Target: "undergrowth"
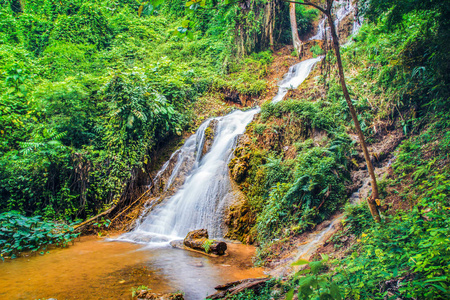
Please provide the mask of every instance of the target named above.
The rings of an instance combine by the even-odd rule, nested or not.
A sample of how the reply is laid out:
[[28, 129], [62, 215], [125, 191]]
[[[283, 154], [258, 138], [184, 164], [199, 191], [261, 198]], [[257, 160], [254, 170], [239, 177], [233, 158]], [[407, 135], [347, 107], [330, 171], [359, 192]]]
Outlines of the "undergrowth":
[[41, 220], [41, 216], [26, 217], [15, 211], [0, 214], [0, 255], [3, 261], [7, 257], [14, 258], [23, 252], [28, 251], [32, 253], [37, 253], [44, 254], [50, 245], [61, 247], [65, 247], [79, 235], [79, 233], [74, 233], [73, 228], [63, 223], [55, 223]]

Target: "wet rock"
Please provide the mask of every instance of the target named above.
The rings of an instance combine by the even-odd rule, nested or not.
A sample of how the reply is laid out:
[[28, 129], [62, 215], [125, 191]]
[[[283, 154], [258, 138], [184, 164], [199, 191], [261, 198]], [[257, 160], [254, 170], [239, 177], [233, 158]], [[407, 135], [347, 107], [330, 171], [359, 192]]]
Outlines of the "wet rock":
[[226, 102], [230, 102], [234, 104], [242, 105], [239, 92], [238, 92], [234, 90], [227, 89], [223, 89], [224, 99]]
[[174, 241], [170, 241], [169, 243], [172, 247], [182, 249], [184, 248], [183, 240], [172, 240]]
[[160, 294], [152, 293], [151, 291], [147, 290], [140, 290], [136, 292], [135, 299], [142, 300], [146, 299], [159, 300], [184, 300], [184, 295], [181, 293], [176, 293]]
[[256, 221], [256, 215], [252, 211], [248, 202], [245, 200], [230, 206], [229, 210], [225, 219], [225, 223], [229, 228], [228, 232], [226, 237], [232, 239], [236, 239], [244, 243], [249, 244], [253, 244], [253, 237], [251, 233], [251, 229], [254, 225]]
[[249, 163], [251, 158], [251, 150], [247, 147], [251, 144], [248, 136], [244, 135], [238, 139], [238, 144], [234, 152], [234, 156], [229, 164], [230, 174], [232, 179], [237, 183], [242, 183], [246, 179], [248, 175], [248, 171], [250, 167]]
[[199, 229], [201, 230], [196, 230], [189, 232], [183, 242], [184, 245], [192, 249], [199, 250], [206, 253], [211, 254], [220, 255], [224, 255], [227, 248], [227, 244], [225, 242], [213, 240], [210, 240], [206, 229]]
[[195, 267], [198, 267], [199, 268], [204, 266], [202, 262], [200, 261], [196, 261], [198, 262], [193, 262], [189, 264], [193, 266]]
[[215, 134], [217, 128], [218, 120], [214, 119], [215, 120], [212, 120], [206, 129], [204, 138], [205, 138], [202, 150], [202, 156], [209, 152], [209, 151], [211, 148], [214, 140]]
[[184, 240], [185, 245], [186, 243], [186, 241], [198, 239], [202, 239], [203, 238], [208, 239], [209, 237], [207, 229], [198, 229], [200, 230], [196, 230], [189, 232]]

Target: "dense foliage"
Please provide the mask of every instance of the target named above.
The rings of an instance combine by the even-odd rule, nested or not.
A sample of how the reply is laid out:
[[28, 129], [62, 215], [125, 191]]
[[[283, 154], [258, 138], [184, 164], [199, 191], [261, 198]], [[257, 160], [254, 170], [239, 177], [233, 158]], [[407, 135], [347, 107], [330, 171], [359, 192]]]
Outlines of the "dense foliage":
[[[156, 5], [125, 0], [115, 2], [75, 0], [65, 2], [0, 0], [0, 223], [1, 256], [12, 256], [23, 251], [41, 252], [49, 244], [64, 246], [76, 237], [64, 221], [85, 218], [117, 203], [141, 177], [148, 177], [153, 150], [190, 127], [197, 100], [207, 92], [238, 93], [250, 97], [260, 96], [266, 89], [265, 75], [272, 56], [265, 36], [265, 1], [253, 0], [241, 5], [217, 5], [216, 1], [205, 2], [205, 9], [191, 17], [185, 9], [185, 1], [171, 0]], [[308, 270], [298, 273], [276, 292], [272, 282], [259, 292], [251, 291], [237, 295], [232, 299], [267, 299], [286, 292], [289, 300], [296, 291], [301, 299], [446, 299], [450, 297], [449, 248], [450, 170], [448, 166], [450, 146], [449, 83], [450, 26], [448, 1], [414, 0], [360, 0], [360, 9], [368, 22], [342, 51], [350, 92], [364, 132], [370, 142], [379, 142], [385, 132], [400, 127], [406, 137], [396, 154], [392, 175], [380, 183], [381, 193], [393, 206], [380, 224], [371, 223], [366, 206], [346, 205], [342, 231], [331, 239], [337, 251], [344, 247], [340, 237], [353, 236], [356, 241], [338, 261], [297, 262], [308, 265]], [[269, 258], [293, 236], [302, 233], [328, 218], [343, 206], [348, 195], [349, 170], [358, 166], [358, 157], [349, 135], [353, 125], [334, 69], [317, 78], [324, 88], [323, 97], [289, 100], [263, 106], [260, 114], [248, 129], [248, 140], [238, 147], [230, 164], [231, 175], [246, 195], [253, 219], [251, 233], [259, 246], [259, 261]], [[297, 9], [299, 29], [306, 33], [317, 13], [300, 5]], [[289, 41], [287, 18], [282, 18], [273, 31], [279, 42]], [[288, 6], [276, 2], [276, 15], [287, 14]], [[334, 52], [328, 52], [323, 65], [335, 64]], [[323, 53], [318, 43], [310, 50], [315, 56]]]
[[[261, 79], [265, 72], [252, 72], [255, 68], [264, 69], [271, 59], [271, 52], [256, 53], [244, 59], [236, 56], [237, 50], [233, 44], [236, 23], [242, 9], [232, 6], [220, 7], [220, 14], [211, 11], [197, 17], [190, 38], [184, 38], [176, 28], [183, 28], [186, 13], [183, 1], [169, 1], [156, 7], [142, 6], [137, 2], [120, 0], [115, 2], [74, 0], [66, 2], [54, 2], [46, 0], [14, 1], [2, 0], [0, 11], [0, 211], [17, 210], [27, 215], [41, 215], [48, 219], [71, 219], [84, 218], [110, 206], [134, 192], [139, 178], [147, 178], [139, 181], [144, 187], [150, 170], [153, 151], [170, 138], [179, 135], [189, 127], [197, 99], [207, 91], [235, 91], [252, 96], [259, 96], [267, 87]], [[257, 21], [251, 26], [261, 26]]]
[[[360, 237], [360, 242], [352, 247], [352, 255], [340, 262], [336, 270], [339, 274], [335, 280], [342, 286], [347, 297], [357, 299], [370, 297], [374, 299], [383, 299], [388, 295], [410, 299], [448, 299], [449, 291], [448, 287], [449, 279], [448, 260], [450, 256], [449, 239], [449, 216], [448, 211], [450, 191], [450, 174], [447, 162], [448, 158], [449, 136], [438, 133], [444, 126], [448, 126], [448, 121], [442, 120], [434, 124], [420, 135], [404, 142], [397, 153], [398, 157], [393, 167], [396, 177], [386, 180], [385, 185], [391, 191], [398, 193], [402, 200], [412, 209], [405, 211], [401, 210], [391, 216], [386, 217], [382, 224], [376, 225], [365, 222], [365, 215], [350, 209], [346, 221], [347, 234], [352, 233]], [[431, 160], [426, 157], [428, 150], [436, 154]], [[430, 136], [437, 136], [437, 143]]]

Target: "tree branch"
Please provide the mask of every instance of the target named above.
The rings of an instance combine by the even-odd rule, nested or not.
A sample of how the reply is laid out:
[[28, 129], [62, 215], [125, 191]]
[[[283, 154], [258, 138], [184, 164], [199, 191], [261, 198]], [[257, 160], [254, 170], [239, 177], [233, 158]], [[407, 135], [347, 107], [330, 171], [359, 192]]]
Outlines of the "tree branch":
[[325, 14], [326, 12], [326, 10], [318, 5], [315, 4], [310, 2], [300, 2], [288, 0], [282, 0], [283, 2], [299, 4], [300, 5], [311, 6], [319, 10], [323, 13]]

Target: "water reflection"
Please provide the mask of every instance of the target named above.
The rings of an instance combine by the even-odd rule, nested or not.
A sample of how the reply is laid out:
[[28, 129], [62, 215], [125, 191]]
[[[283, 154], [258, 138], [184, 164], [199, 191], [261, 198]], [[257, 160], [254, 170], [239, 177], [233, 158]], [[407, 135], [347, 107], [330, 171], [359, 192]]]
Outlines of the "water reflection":
[[158, 248], [146, 248], [141, 245], [121, 242], [109, 242], [92, 237], [86, 237], [67, 249], [56, 249], [41, 257], [25, 257], [0, 263], [0, 299], [44, 299], [48, 298], [65, 299], [130, 299], [132, 287], [146, 285], [155, 292], [173, 292], [179, 290], [185, 292], [186, 299], [204, 299], [207, 294], [214, 292], [214, 286], [231, 281], [247, 278], [263, 276], [262, 270], [252, 268], [251, 258], [254, 253], [254, 247], [236, 244], [229, 244], [229, 255], [225, 257], [211, 258], [200, 254], [168, 247]]

